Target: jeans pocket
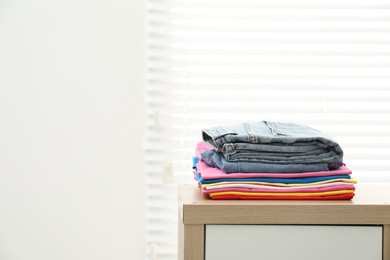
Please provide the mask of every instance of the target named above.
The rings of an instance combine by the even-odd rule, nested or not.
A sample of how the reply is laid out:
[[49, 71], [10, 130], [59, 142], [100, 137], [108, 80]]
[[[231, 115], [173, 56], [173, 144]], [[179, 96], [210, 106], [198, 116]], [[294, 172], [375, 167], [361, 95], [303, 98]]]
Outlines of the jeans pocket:
[[274, 122], [268, 121], [264, 121], [264, 122], [269, 128], [274, 136], [286, 136], [290, 135], [286, 132], [285, 132], [279, 128], [278, 128], [276, 123]]

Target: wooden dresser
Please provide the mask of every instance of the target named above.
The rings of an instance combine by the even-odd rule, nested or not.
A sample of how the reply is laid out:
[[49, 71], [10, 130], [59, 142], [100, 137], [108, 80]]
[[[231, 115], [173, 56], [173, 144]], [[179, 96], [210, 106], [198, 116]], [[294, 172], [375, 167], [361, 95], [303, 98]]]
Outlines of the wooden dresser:
[[239, 259], [290, 260], [321, 260], [325, 259], [340, 260], [390, 260], [390, 185], [380, 184], [376, 185], [360, 184], [356, 185], [356, 197], [351, 201], [279, 201], [275, 200], [251, 201], [238, 200], [222, 201], [214, 201], [204, 197], [196, 185], [183, 184], [179, 186], [179, 260], [235, 260]]

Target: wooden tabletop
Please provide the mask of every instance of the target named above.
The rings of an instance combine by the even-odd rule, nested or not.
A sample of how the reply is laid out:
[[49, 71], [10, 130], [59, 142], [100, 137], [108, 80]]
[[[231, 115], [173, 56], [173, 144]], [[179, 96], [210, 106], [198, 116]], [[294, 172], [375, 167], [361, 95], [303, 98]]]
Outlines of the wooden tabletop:
[[356, 184], [356, 195], [353, 200], [340, 201], [280, 200], [228, 200], [224, 201], [218, 200], [212, 200], [202, 195], [196, 184], [183, 184], [179, 186], [179, 203], [181, 218], [184, 224], [351, 224], [390, 224], [390, 184]]

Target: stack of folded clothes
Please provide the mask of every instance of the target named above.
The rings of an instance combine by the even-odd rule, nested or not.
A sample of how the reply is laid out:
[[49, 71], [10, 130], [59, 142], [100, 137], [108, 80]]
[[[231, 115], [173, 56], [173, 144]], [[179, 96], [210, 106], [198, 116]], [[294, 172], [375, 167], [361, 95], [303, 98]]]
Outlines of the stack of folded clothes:
[[351, 176], [352, 171], [343, 164], [343, 152], [339, 144], [330, 137], [320, 131], [304, 125], [266, 121], [244, 124], [212, 128], [203, 130], [203, 141], [196, 145], [196, 156], [193, 160], [194, 177], [198, 182], [202, 193], [213, 199], [256, 199], [275, 200], [279, 199], [288, 200], [348, 200], [354, 197], [355, 181]]

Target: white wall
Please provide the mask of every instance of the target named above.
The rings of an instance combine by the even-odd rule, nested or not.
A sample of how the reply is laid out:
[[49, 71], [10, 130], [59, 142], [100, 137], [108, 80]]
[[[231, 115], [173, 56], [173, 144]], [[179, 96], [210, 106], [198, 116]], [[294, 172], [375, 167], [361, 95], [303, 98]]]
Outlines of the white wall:
[[144, 181], [141, 152], [143, 111], [143, 63], [144, 5], [143, 0], [69, 0], [65, 1], [39, 0], [0, 0], [0, 260], [14, 260], [143, 259], [144, 247]]

